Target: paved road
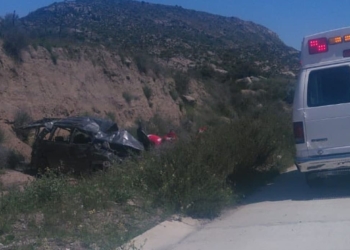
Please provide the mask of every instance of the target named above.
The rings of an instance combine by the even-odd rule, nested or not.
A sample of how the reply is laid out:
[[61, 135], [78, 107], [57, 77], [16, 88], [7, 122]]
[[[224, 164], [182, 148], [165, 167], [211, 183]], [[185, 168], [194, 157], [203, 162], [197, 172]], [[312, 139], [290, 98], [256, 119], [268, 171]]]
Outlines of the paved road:
[[244, 205], [236, 209], [224, 213], [221, 217], [206, 225], [199, 230], [192, 233], [175, 245], [162, 249], [181, 250], [223, 250], [227, 249], [244, 250], [278, 250], [310, 250], [314, 249], [321, 250], [325, 249], [330, 250], [350, 249], [350, 176], [334, 177], [327, 178], [322, 186], [310, 188], [305, 184], [304, 176], [296, 171], [292, 170], [282, 175], [273, 183], [262, 189], [247, 199]]

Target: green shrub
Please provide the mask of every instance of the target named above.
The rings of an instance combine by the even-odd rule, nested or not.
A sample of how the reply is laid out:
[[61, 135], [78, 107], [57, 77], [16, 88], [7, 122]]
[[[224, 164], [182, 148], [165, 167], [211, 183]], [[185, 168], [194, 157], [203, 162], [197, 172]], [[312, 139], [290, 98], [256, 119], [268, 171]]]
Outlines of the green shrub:
[[143, 88], [143, 92], [145, 96], [147, 99], [147, 100], [151, 100], [150, 99], [153, 93], [153, 90], [148, 86], [144, 86]]
[[169, 92], [170, 95], [175, 102], [178, 98], [179, 97], [177, 91], [175, 89], [171, 89]]
[[129, 105], [133, 99], [133, 96], [128, 92], [123, 92], [122, 95], [125, 100]]
[[96, 173], [93, 177], [82, 180], [75, 190], [79, 195], [83, 206], [85, 210], [94, 209], [99, 209], [108, 207], [108, 205], [114, 202], [121, 203], [125, 203], [131, 196], [133, 185], [133, 181], [132, 168], [127, 170], [131, 172], [126, 174], [125, 170], [116, 167], [108, 170], [108, 172], [102, 172]]
[[114, 112], [107, 112], [106, 114], [106, 118], [109, 119], [114, 122], [116, 121], [116, 116]]
[[16, 169], [20, 164], [20, 163], [24, 161], [24, 156], [20, 153], [17, 151], [13, 150], [9, 150], [8, 152], [7, 159], [7, 168], [12, 169]]
[[163, 69], [159, 64], [154, 61], [152, 57], [146, 54], [142, 54], [142, 53], [134, 56], [134, 60], [138, 70], [141, 73], [147, 74], [151, 71], [157, 76], [159, 77], [163, 70]]
[[57, 62], [58, 56], [52, 53], [51, 54], [51, 59], [54, 65], [57, 65]]
[[248, 114], [240, 119], [230, 123], [222, 123], [208, 129], [204, 134], [194, 137], [189, 141], [185, 140], [164, 151], [157, 151], [158, 155], [149, 157], [141, 165], [140, 183], [153, 194], [155, 202], [172, 208], [176, 211], [196, 217], [215, 217], [225, 205], [229, 203], [232, 197], [232, 191], [229, 187], [236, 189], [255, 187], [277, 173], [281, 166], [277, 158], [292, 159], [290, 149], [292, 138], [290, 127], [286, 126], [290, 114], [281, 112], [275, 112], [275, 106], [270, 106]]
[[13, 129], [19, 139], [27, 143], [30, 132], [29, 130], [25, 130], [21, 128], [23, 126], [29, 123], [33, 120], [30, 114], [27, 112], [23, 110], [20, 110], [16, 112], [13, 123]]
[[215, 72], [213, 68], [210, 65], [207, 64], [203, 65], [200, 69], [200, 74], [202, 78], [209, 79], [214, 77], [215, 76]]
[[7, 167], [7, 161], [8, 153], [8, 149], [1, 145], [0, 146], [0, 169], [3, 169]]
[[24, 110], [18, 110], [15, 114], [13, 124], [13, 129], [15, 132], [18, 138], [23, 141], [26, 142], [28, 141], [28, 137], [30, 132], [29, 130], [25, 130], [21, 129], [21, 127], [33, 121], [32, 117], [29, 114], [29, 113]]
[[211, 218], [217, 216], [222, 208], [230, 202], [232, 193], [230, 188], [226, 185], [225, 178], [228, 172], [228, 165], [220, 166], [220, 162], [215, 162], [220, 156], [220, 152], [213, 150], [213, 144], [207, 145], [205, 140], [186, 143], [184, 142], [175, 145], [170, 149], [160, 153], [159, 157], [150, 157], [142, 166], [143, 171], [141, 172], [140, 181], [147, 189], [152, 191], [154, 196], [154, 201], [158, 204], [162, 204], [171, 208], [178, 212], [182, 212], [191, 216], [198, 217], [207, 217]]
[[174, 76], [175, 86], [175, 90], [181, 95], [183, 95], [187, 93], [189, 86], [190, 80], [189, 76], [182, 72], [177, 72]]
[[159, 114], [156, 114], [152, 117], [151, 117], [147, 123], [143, 122], [146, 130], [147, 130], [148, 133], [158, 134], [159, 135], [163, 135], [169, 132], [170, 129], [174, 129], [175, 128], [170, 118], [160, 116]]
[[5, 140], [5, 133], [0, 127], [0, 144], [2, 144]]
[[140, 55], [136, 55], [134, 58], [136, 65], [140, 73], [148, 74], [146, 73], [148, 73], [149, 65], [148, 67], [150, 59], [146, 55], [142, 54], [138, 54]]

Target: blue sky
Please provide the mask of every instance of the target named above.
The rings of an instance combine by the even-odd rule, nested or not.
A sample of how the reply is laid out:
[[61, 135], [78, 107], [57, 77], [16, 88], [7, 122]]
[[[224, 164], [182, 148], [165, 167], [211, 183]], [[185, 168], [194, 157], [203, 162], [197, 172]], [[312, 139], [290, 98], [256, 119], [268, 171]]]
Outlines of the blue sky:
[[[350, 26], [350, 18], [348, 13], [350, 8], [350, 0], [340, 0], [336, 1], [332, 0], [235, 0], [144, 0], [147, 2], [171, 5], [179, 5], [185, 8], [198, 10], [225, 16], [234, 16], [247, 21], [252, 21], [262, 25], [277, 33], [284, 43], [299, 50], [302, 38], [306, 35], [347, 26]], [[0, 15], [2, 16], [7, 13], [16, 11], [21, 17], [36, 9], [50, 4], [56, 1], [52, 0], [0, 0]]]

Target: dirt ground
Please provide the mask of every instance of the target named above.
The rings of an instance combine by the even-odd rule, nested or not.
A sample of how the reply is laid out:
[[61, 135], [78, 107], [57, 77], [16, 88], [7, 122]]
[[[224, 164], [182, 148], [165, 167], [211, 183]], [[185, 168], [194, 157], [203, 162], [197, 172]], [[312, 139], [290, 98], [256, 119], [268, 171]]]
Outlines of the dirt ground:
[[16, 171], [12, 170], [3, 170], [6, 171], [2, 174], [0, 174], [0, 179], [1, 187], [5, 190], [14, 187], [22, 187], [29, 183], [35, 179], [33, 176]]

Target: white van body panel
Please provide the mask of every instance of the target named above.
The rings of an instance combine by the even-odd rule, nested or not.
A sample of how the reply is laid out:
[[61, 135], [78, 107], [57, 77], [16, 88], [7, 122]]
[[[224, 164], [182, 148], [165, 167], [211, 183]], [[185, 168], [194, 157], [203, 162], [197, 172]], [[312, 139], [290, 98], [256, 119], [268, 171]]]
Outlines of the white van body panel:
[[[296, 143], [296, 164], [301, 172], [306, 172], [326, 170], [337, 170], [350, 169], [350, 57], [343, 57], [343, 50], [350, 50], [350, 42], [342, 43], [328, 46], [328, 52], [310, 55], [308, 48], [308, 40], [315, 39], [324, 37], [328, 38], [350, 34], [350, 27], [312, 35], [304, 38], [301, 55], [302, 66], [295, 92], [293, 108], [293, 122], [303, 122], [304, 141], [301, 143]], [[330, 96], [334, 99], [329, 100]]]

